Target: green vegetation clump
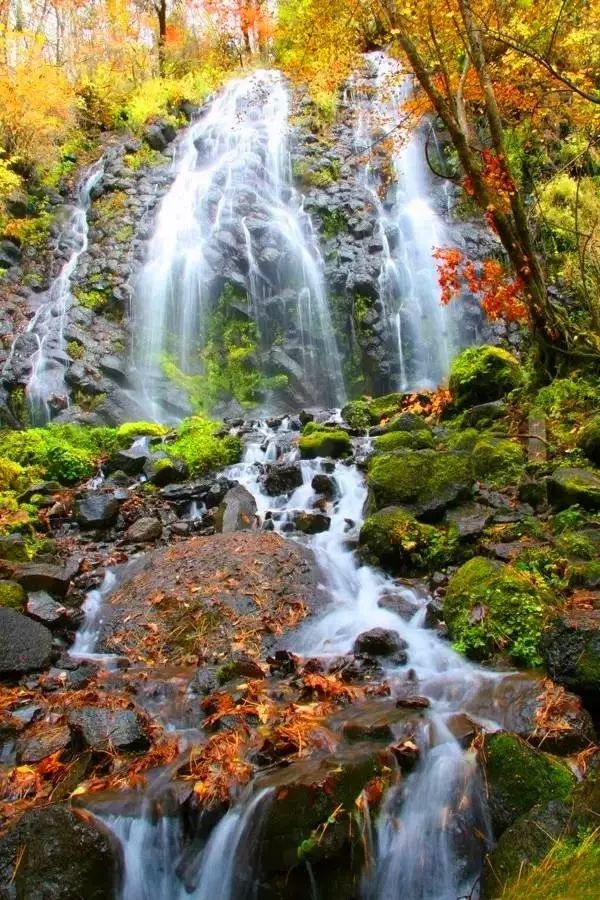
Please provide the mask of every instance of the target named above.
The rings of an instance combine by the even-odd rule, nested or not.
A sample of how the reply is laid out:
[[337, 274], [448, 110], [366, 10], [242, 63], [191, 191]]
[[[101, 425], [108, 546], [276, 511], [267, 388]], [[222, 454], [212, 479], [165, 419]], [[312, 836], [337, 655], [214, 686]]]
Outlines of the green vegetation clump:
[[18, 609], [22, 609], [26, 600], [26, 592], [18, 583], [10, 581], [0, 581], [0, 607]]
[[503, 900], [563, 900], [596, 900], [600, 881], [600, 844], [597, 831], [587, 834], [582, 841], [567, 837], [556, 841], [550, 850], [540, 863], [533, 867], [520, 871], [517, 876], [506, 885], [502, 894]]
[[368, 429], [372, 423], [368, 402], [364, 400], [354, 400], [345, 405], [341, 411], [342, 418], [351, 428], [360, 429]]
[[498, 653], [506, 654], [514, 660], [527, 666], [541, 665], [540, 641], [547, 616], [553, 610], [554, 596], [543, 581], [527, 573], [482, 557], [475, 557], [463, 565], [450, 579], [444, 601], [444, 616], [456, 650], [476, 660], [488, 660]]
[[21, 431], [5, 431], [0, 433], [0, 455], [25, 467], [30, 466], [36, 467], [37, 475], [66, 484], [71, 484], [91, 476], [96, 469], [98, 459], [113, 452], [118, 448], [119, 444], [115, 428], [91, 427], [71, 425], [51, 425], [46, 428], [34, 428]]
[[454, 501], [468, 497], [471, 491], [472, 479], [469, 455], [453, 452], [439, 452], [426, 449], [397, 451], [373, 456], [370, 461], [367, 480], [375, 505], [379, 509], [389, 506], [404, 505], [413, 509], [417, 515], [429, 511], [433, 514]]
[[309, 459], [320, 457], [329, 457], [336, 458], [347, 456], [351, 451], [351, 440], [348, 433], [338, 428], [324, 427], [310, 421], [306, 426], [298, 444], [302, 458]]
[[183, 421], [179, 427], [177, 439], [164, 447], [171, 456], [183, 459], [188, 465], [193, 474], [198, 475], [233, 464], [238, 461], [241, 455], [242, 445], [239, 437], [230, 435], [223, 437], [216, 437], [215, 433], [219, 427], [218, 423], [201, 416], [193, 416]]
[[101, 310], [107, 305], [108, 301], [106, 294], [102, 291], [94, 288], [90, 289], [76, 288], [73, 292], [79, 304], [87, 309], [94, 310]]
[[78, 340], [72, 340], [67, 343], [67, 352], [71, 359], [81, 359], [85, 354], [85, 349], [83, 345]]
[[137, 151], [126, 153], [123, 157], [123, 161], [126, 166], [134, 171], [138, 171], [142, 168], [147, 168], [154, 167], [167, 162], [167, 158], [158, 151], [151, 148], [147, 144], [143, 144]]
[[27, 478], [27, 469], [14, 460], [0, 457], [0, 491], [6, 491], [19, 490], [26, 484]]
[[125, 423], [119, 426], [116, 431], [117, 437], [120, 441], [130, 441], [138, 437], [146, 436], [153, 437], [161, 437], [168, 433], [169, 427], [153, 422], [137, 421]]
[[404, 397], [402, 393], [392, 393], [390, 394], [381, 396], [370, 401], [368, 405], [373, 425], [377, 424], [383, 419], [391, 419], [401, 408]]
[[495, 346], [481, 345], [463, 350], [453, 361], [450, 372], [449, 385], [456, 408], [461, 409], [502, 398], [508, 393], [522, 384], [523, 376], [520, 364], [516, 358], [506, 350]]
[[396, 574], [407, 575], [433, 571], [449, 564], [454, 560], [457, 546], [457, 540], [454, 534], [420, 522], [410, 513], [398, 507], [390, 507], [379, 511], [368, 517], [361, 528], [359, 541], [362, 555], [371, 564], [379, 565]]
[[493, 487], [499, 488], [518, 481], [525, 465], [525, 455], [521, 445], [513, 441], [484, 434], [475, 445], [472, 452], [473, 475], [479, 480], [484, 481]]
[[390, 452], [402, 449], [420, 449], [433, 448], [434, 444], [434, 438], [432, 433], [428, 430], [416, 431], [418, 432], [392, 431], [374, 438], [373, 446], [377, 452]]
[[348, 227], [346, 216], [342, 210], [328, 210], [323, 212], [321, 217], [322, 221], [322, 232], [326, 240], [330, 240], [347, 231]]

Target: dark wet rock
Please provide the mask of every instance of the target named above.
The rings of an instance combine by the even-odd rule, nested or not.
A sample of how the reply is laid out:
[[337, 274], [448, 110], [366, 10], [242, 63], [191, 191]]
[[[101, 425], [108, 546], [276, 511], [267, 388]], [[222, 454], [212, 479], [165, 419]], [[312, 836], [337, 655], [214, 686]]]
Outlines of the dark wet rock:
[[529, 505], [535, 510], [539, 510], [543, 508], [547, 505], [548, 499], [547, 485], [545, 481], [534, 478], [525, 473], [520, 480], [518, 487], [518, 496], [520, 501]]
[[516, 881], [526, 877], [529, 869], [539, 863], [548, 854], [559, 839], [569, 835], [573, 830], [573, 813], [571, 804], [562, 800], [553, 800], [548, 803], [537, 804], [527, 813], [517, 819], [501, 836], [497, 844], [487, 858], [483, 878], [482, 900], [491, 900], [502, 895], [504, 887], [509, 881]]
[[19, 502], [24, 503], [30, 502], [31, 498], [36, 495], [49, 496], [58, 493], [61, 489], [60, 483], [56, 481], [42, 481], [31, 484], [23, 493], [19, 495]]
[[336, 714], [328, 720], [334, 731], [338, 729], [341, 720], [341, 730], [345, 739], [353, 742], [367, 740], [387, 742], [413, 739], [418, 733], [422, 717], [422, 713], [418, 707], [399, 706], [394, 699], [373, 701], [352, 705], [340, 714]]
[[189, 476], [189, 468], [184, 460], [164, 455], [159, 456], [155, 456], [146, 460], [143, 471], [149, 481], [157, 486], [161, 487], [186, 480]]
[[0, 559], [11, 561], [15, 561], [26, 562], [29, 558], [28, 547], [23, 535], [17, 533], [6, 535], [0, 536]]
[[364, 654], [358, 654], [339, 657], [332, 660], [328, 667], [328, 672], [339, 674], [342, 681], [349, 684], [356, 683], [363, 683], [368, 682], [382, 678], [384, 673], [382, 665], [378, 660]]
[[395, 660], [402, 657], [406, 661], [406, 650], [408, 646], [407, 642], [403, 640], [397, 632], [393, 630], [380, 628], [375, 628], [362, 633], [356, 638], [353, 648], [353, 653], [377, 657], [394, 657]]
[[149, 451], [141, 447], [133, 447], [126, 450], [121, 450], [114, 454], [109, 461], [106, 468], [110, 472], [116, 472], [121, 471], [128, 475], [133, 476], [141, 474], [149, 457]]
[[219, 681], [217, 675], [217, 668], [205, 666], [198, 669], [190, 684], [190, 689], [195, 693], [206, 696], [214, 692], [219, 686]]
[[595, 415], [588, 421], [578, 435], [577, 440], [578, 446], [585, 454], [596, 466], [600, 466], [600, 415]]
[[489, 423], [507, 416], [507, 404], [502, 400], [498, 400], [492, 402], [484, 403], [473, 406], [465, 411], [463, 417], [464, 424], [469, 427], [485, 426]]
[[564, 509], [577, 504], [588, 510], [600, 510], [600, 475], [590, 469], [576, 468], [559, 468], [552, 473], [547, 480], [548, 499], [551, 505], [558, 509]]
[[0, 677], [44, 669], [51, 663], [53, 656], [51, 632], [41, 624], [25, 616], [13, 609], [5, 608], [0, 608]]
[[591, 694], [595, 697], [600, 696], [600, 608], [594, 609], [572, 609], [557, 617], [551, 622], [542, 637], [541, 649], [549, 674], [553, 679], [579, 693]]
[[568, 755], [585, 750], [595, 743], [596, 736], [591, 716], [583, 706], [579, 697], [555, 685], [549, 680], [522, 673], [502, 678], [496, 689], [494, 699], [495, 708], [494, 717], [498, 718], [506, 729], [517, 734], [534, 746], [553, 754]]
[[377, 605], [381, 608], [387, 609], [399, 616], [406, 621], [410, 620], [421, 606], [405, 593], [387, 593], [380, 598]]
[[21, 252], [19, 247], [15, 244], [8, 240], [0, 240], [0, 266], [4, 268], [10, 268], [13, 266], [18, 265], [21, 259]]
[[20, 565], [13, 576], [27, 591], [45, 591], [55, 596], [64, 597], [67, 593], [79, 566], [79, 562], [75, 559], [62, 566], [45, 563], [32, 563]]
[[328, 499], [333, 499], [338, 496], [339, 492], [338, 486], [334, 478], [330, 475], [319, 473], [313, 477], [311, 484], [312, 487], [315, 492], [322, 495]]
[[453, 509], [448, 510], [446, 516], [447, 521], [456, 528], [459, 538], [471, 538], [480, 535], [484, 529], [490, 522], [493, 516], [493, 512], [490, 508], [474, 502], [466, 504], [463, 504]]
[[160, 152], [164, 151], [167, 147], [176, 137], [176, 131], [170, 123], [166, 122], [162, 122], [148, 125], [144, 130], [143, 137], [145, 141], [152, 149]]
[[117, 894], [120, 879], [121, 857], [116, 843], [106, 828], [88, 816], [84, 818], [66, 807], [55, 805], [31, 810], [23, 814], [0, 839], [0, 900], [88, 900], [112, 900]]
[[26, 604], [26, 611], [29, 616], [50, 628], [67, 626], [71, 621], [68, 609], [55, 600], [46, 591], [38, 591], [30, 594]]
[[575, 784], [575, 777], [567, 764], [557, 758], [535, 749], [515, 735], [503, 732], [487, 734], [480, 752], [480, 758], [484, 769], [488, 792], [489, 808], [495, 837], [497, 838], [522, 815], [538, 803], [565, 799]]
[[263, 481], [263, 485], [266, 492], [269, 496], [277, 496], [291, 492], [302, 485], [302, 472], [299, 464], [274, 464], [268, 466]]
[[231, 659], [217, 670], [217, 679], [221, 685], [236, 678], [265, 679], [265, 673], [256, 660], [244, 653], [235, 653]]
[[91, 491], [78, 498], [75, 505], [75, 518], [82, 529], [102, 529], [112, 527], [116, 522], [119, 514], [120, 504], [113, 494]]
[[92, 707], [82, 707], [70, 712], [68, 719], [70, 725], [78, 739], [82, 741], [84, 746], [96, 751], [106, 751], [113, 747], [117, 750], [126, 751], [144, 751], [151, 745], [145, 723], [139, 714], [135, 710], [127, 709], [108, 709]]
[[125, 541], [132, 543], [143, 543], [153, 541], [161, 537], [163, 531], [163, 527], [159, 519], [152, 517], [145, 516], [138, 519], [129, 526], [125, 533]]
[[320, 533], [328, 530], [330, 526], [331, 521], [330, 517], [321, 513], [310, 513], [302, 511], [295, 514], [293, 519], [294, 525], [297, 530], [310, 535]]
[[217, 532], [228, 533], [252, 529], [256, 521], [257, 507], [256, 501], [248, 489], [241, 484], [238, 484], [228, 490], [216, 511], [215, 518], [215, 528]]
[[51, 725], [44, 722], [36, 725], [29, 729], [18, 739], [15, 747], [16, 759], [19, 764], [27, 764], [36, 763], [55, 753], [65, 753], [71, 745], [71, 733], [67, 725]]
[[170, 525], [171, 534], [181, 537], [184, 537], [188, 535], [190, 531], [190, 524], [185, 521], [176, 521]]

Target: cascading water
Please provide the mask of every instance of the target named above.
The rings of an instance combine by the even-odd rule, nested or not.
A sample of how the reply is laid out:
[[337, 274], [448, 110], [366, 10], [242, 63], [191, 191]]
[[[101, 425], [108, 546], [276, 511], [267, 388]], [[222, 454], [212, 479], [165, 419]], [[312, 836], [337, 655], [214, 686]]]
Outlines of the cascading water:
[[[375, 827], [375, 862], [362, 887], [363, 900], [453, 900], [465, 894], [477, 898], [477, 880], [490, 835], [483, 786], [474, 754], [463, 748], [452, 732], [452, 720], [461, 712], [489, 728], [499, 728], [504, 716], [501, 685], [509, 675], [479, 668], [454, 652], [435, 632], [424, 627], [425, 605], [416, 592], [373, 568], [358, 562], [352, 548], [361, 526], [367, 491], [360, 467], [337, 461], [332, 471], [323, 460], [301, 461], [303, 484], [291, 494], [275, 498], [265, 494], [261, 480], [265, 464], [278, 459], [283, 463], [298, 463], [298, 449], [287, 419], [276, 429], [258, 423], [248, 437], [244, 460], [224, 473], [242, 484], [254, 495], [261, 520], [269, 513], [274, 529], [286, 534], [296, 513], [314, 511], [313, 476], [329, 471], [337, 486], [329, 530], [316, 535], [298, 537], [312, 548], [324, 577], [332, 602], [323, 615], [308, 620], [286, 647], [309, 657], [332, 658], [348, 652], [360, 632], [376, 627], [395, 629], [407, 643], [407, 665], [390, 665], [384, 674], [393, 691], [401, 695], [408, 683], [431, 702], [420, 740], [420, 761], [411, 776], [389, 791]], [[103, 817], [123, 844], [126, 874], [122, 900], [161, 900], [190, 898], [224, 900], [252, 895], [257, 882], [247, 851], [248, 842], [259, 835], [266, 798], [251, 784], [239, 804], [233, 806], [204, 843], [187, 855], [176, 816], [153, 815], [150, 808], [138, 816]], [[401, 597], [415, 611], [408, 621], [379, 602], [393, 594]], [[91, 624], [99, 617], [94, 595], [87, 607]], [[357, 448], [363, 454], [369, 445]]]
[[57, 246], [60, 251], [66, 251], [66, 259], [57, 278], [52, 283], [24, 334], [16, 339], [5, 367], [10, 363], [21, 344], [26, 345], [32, 336], [35, 342], [31, 358], [31, 371], [26, 388], [32, 423], [45, 424], [50, 421], [56, 411], [68, 405], [68, 392], [65, 382], [65, 374], [70, 361], [66, 351], [64, 333], [66, 314], [72, 298], [71, 281], [79, 259], [88, 247], [88, 226], [87, 215], [92, 191], [103, 175], [103, 159], [91, 167], [79, 187], [76, 205], [72, 207], [59, 236]]
[[305, 402], [340, 403], [344, 397], [344, 385], [323, 282], [322, 261], [309, 218], [292, 187], [288, 143], [289, 96], [283, 77], [277, 71], [263, 70], [229, 83], [201, 118], [190, 127], [179, 148], [174, 183], [162, 203], [147, 258], [139, 279], [135, 309], [137, 324], [136, 358], [141, 381], [155, 415], [159, 415], [165, 385], [159, 369], [172, 364], [185, 374], [203, 374], [207, 345], [216, 338], [210, 323], [217, 321], [218, 340], [228, 341], [227, 327], [233, 320], [251, 328], [244, 333], [256, 342], [265, 386], [287, 383], [293, 395]]
[[[379, 277], [379, 295], [385, 307], [398, 359], [397, 387], [401, 390], [435, 388], [444, 382], [455, 347], [454, 325], [451, 314], [442, 304], [433, 249], [452, 244], [448, 228], [432, 203], [432, 192], [426, 169], [424, 139], [420, 132], [410, 135], [400, 126], [404, 106], [412, 91], [412, 80], [403, 76], [398, 63], [380, 51], [367, 54], [368, 75], [355, 78], [351, 93], [357, 112], [355, 131], [355, 149], [362, 166], [362, 180], [373, 205], [383, 250], [383, 260]], [[384, 182], [373, 154], [374, 142], [382, 140], [390, 147], [391, 187], [384, 202], [380, 196]]]

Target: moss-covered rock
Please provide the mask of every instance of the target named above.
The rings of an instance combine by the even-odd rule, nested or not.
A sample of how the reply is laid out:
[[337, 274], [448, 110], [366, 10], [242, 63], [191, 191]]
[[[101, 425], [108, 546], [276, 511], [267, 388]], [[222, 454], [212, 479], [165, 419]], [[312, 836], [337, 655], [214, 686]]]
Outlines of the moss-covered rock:
[[391, 431], [379, 436], [375, 438], [373, 443], [374, 449], [378, 452], [389, 452], [401, 449], [420, 449], [433, 448], [434, 444], [433, 434], [428, 430], [415, 431], [417, 432], [399, 431]]
[[368, 406], [369, 412], [371, 416], [372, 423], [376, 424], [383, 419], [387, 419], [392, 417], [401, 409], [404, 395], [400, 393], [391, 393], [393, 394], [384, 395], [369, 401]]
[[398, 507], [390, 507], [375, 513], [364, 521], [359, 538], [362, 557], [371, 564], [380, 565], [394, 573], [407, 575], [416, 574], [422, 571], [431, 571], [449, 564], [453, 560], [456, 544], [446, 532], [433, 526], [418, 522], [412, 514]]
[[213, 470], [221, 469], [238, 461], [241, 455], [242, 447], [240, 437], [231, 435], [218, 436], [218, 424], [213, 421], [202, 416], [195, 416], [183, 421], [178, 429], [176, 440], [165, 446], [165, 450], [171, 455], [185, 461], [193, 474], [200, 475]]
[[474, 557], [462, 566], [450, 579], [444, 601], [444, 616], [452, 639], [457, 649], [474, 659], [485, 660], [498, 653], [505, 653], [515, 660], [528, 665], [537, 665], [541, 663], [539, 644], [545, 621], [554, 601], [553, 594], [535, 578], [512, 567], [481, 557]]
[[498, 400], [522, 383], [523, 379], [521, 367], [517, 359], [504, 349], [493, 346], [482, 345], [465, 349], [456, 358], [452, 364], [449, 382], [449, 386], [457, 409], [461, 409], [490, 401]]
[[378, 509], [396, 505], [405, 506], [418, 517], [433, 520], [440, 518], [447, 506], [470, 496], [472, 488], [472, 479], [469, 455], [456, 452], [438, 452], [427, 449], [399, 451], [375, 456], [370, 460], [367, 480], [374, 505]]
[[547, 480], [548, 500], [556, 509], [565, 509], [574, 505], [579, 505], [588, 510], [600, 510], [600, 475], [590, 469], [561, 467], [555, 470]]
[[596, 415], [589, 420], [579, 434], [577, 441], [578, 446], [595, 465], [600, 466], [600, 415]]
[[510, 440], [486, 435], [480, 438], [473, 448], [472, 457], [473, 473], [478, 480], [484, 481], [494, 487], [503, 487], [518, 480], [522, 472], [525, 461], [525, 455], [521, 445]]
[[21, 585], [16, 582], [10, 581], [0, 581], [0, 607], [9, 607], [15, 609], [22, 609], [25, 603], [27, 595]]
[[368, 402], [363, 400], [356, 400], [350, 402], [343, 407], [341, 413], [343, 419], [351, 428], [358, 429], [366, 429], [373, 424]]
[[600, 609], [575, 609], [566, 611], [552, 620], [545, 631], [541, 641], [541, 650], [548, 670], [552, 678], [578, 692], [596, 697], [600, 696]]
[[309, 459], [320, 457], [327, 457], [338, 458], [349, 455], [351, 451], [351, 441], [348, 433], [340, 429], [319, 428], [317, 427], [306, 432], [299, 438], [299, 447], [302, 458]]
[[565, 762], [533, 748], [516, 735], [502, 732], [486, 735], [481, 753], [481, 760], [485, 771], [490, 812], [494, 833], [497, 838], [522, 815], [528, 812], [536, 804], [565, 799], [575, 784], [576, 778]]
[[135, 421], [121, 424], [116, 431], [119, 441], [125, 443], [139, 437], [145, 436], [152, 437], [163, 437], [170, 430], [165, 426], [155, 422]]

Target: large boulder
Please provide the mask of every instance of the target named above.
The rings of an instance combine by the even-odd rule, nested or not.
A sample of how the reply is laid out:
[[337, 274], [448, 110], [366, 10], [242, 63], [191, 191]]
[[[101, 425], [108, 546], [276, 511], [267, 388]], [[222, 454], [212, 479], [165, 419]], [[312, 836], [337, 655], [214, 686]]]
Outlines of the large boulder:
[[483, 345], [465, 349], [453, 361], [450, 372], [449, 385], [456, 408], [462, 409], [476, 405], [500, 399], [523, 382], [522, 368], [518, 360], [507, 351], [499, 347]]
[[561, 467], [553, 472], [547, 480], [548, 501], [557, 509], [564, 509], [574, 505], [579, 505], [586, 509], [594, 511], [600, 509], [600, 475], [590, 469]]
[[475, 445], [472, 452], [472, 461], [473, 473], [476, 479], [487, 483], [495, 487], [502, 487], [518, 481], [523, 469], [525, 461], [525, 455], [522, 447], [517, 443], [507, 439], [485, 435], [480, 438]]
[[256, 521], [257, 505], [255, 499], [248, 489], [241, 484], [237, 484], [226, 493], [215, 514], [215, 527], [218, 532], [227, 533], [252, 529]]
[[577, 782], [568, 764], [557, 758], [533, 748], [515, 735], [504, 732], [486, 735], [480, 753], [480, 759], [485, 771], [490, 814], [495, 837], [497, 838], [522, 815], [530, 810], [534, 805], [555, 800], [564, 800]]
[[600, 697], [600, 608], [584, 609], [575, 608], [566, 611], [552, 620], [543, 635], [541, 643], [541, 649], [548, 671], [552, 678], [579, 693], [589, 694]]
[[68, 720], [69, 724], [84, 746], [95, 751], [105, 751], [114, 748], [119, 751], [142, 751], [147, 749], [150, 743], [145, 722], [136, 710], [119, 708], [111, 709], [92, 707], [80, 707], [70, 713]]
[[75, 505], [75, 518], [82, 529], [100, 529], [112, 527], [117, 522], [120, 506], [119, 501], [110, 493], [91, 491], [80, 496]]
[[440, 518], [447, 507], [470, 497], [473, 485], [469, 455], [458, 452], [441, 453], [427, 449], [414, 451], [408, 450], [374, 456], [370, 461], [367, 480], [371, 496], [377, 510], [392, 506], [404, 506], [420, 519], [433, 520]]
[[51, 632], [47, 628], [35, 621], [10, 608], [0, 608], [0, 678], [43, 669], [49, 666], [53, 657]]
[[595, 465], [600, 466], [600, 415], [594, 415], [586, 424], [579, 434], [577, 441], [578, 446], [582, 449], [585, 454]]
[[120, 879], [121, 861], [119, 849], [109, 832], [98, 822], [62, 806], [55, 805], [26, 811], [0, 839], [0, 900], [94, 900], [113, 900], [117, 895]]
[[322, 429], [317, 426], [312, 430], [308, 427], [314, 424], [309, 422], [309, 426], [305, 426], [305, 431], [299, 440], [299, 447], [302, 458], [313, 459], [321, 457], [328, 457], [337, 458], [349, 455], [351, 451], [351, 439], [347, 432], [340, 429]]
[[422, 571], [433, 571], [450, 563], [453, 557], [452, 548], [444, 532], [431, 525], [420, 523], [410, 512], [398, 507], [388, 507], [368, 517], [361, 528], [359, 540], [361, 554], [365, 560], [373, 564], [382, 566], [395, 574], [406, 575], [416, 574]]
[[554, 600], [553, 595], [532, 578], [510, 566], [482, 557], [474, 557], [459, 568], [449, 581], [443, 607], [444, 617], [451, 637], [462, 652], [475, 659], [484, 660], [502, 652], [520, 662], [530, 665], [539, 665], [541, 661], [539, 646], [544, 622]]
[[263, 479], [263, 486], [266, 493], [270, 496], [278, 496], [282, 494], [291, 492], [302, 485], [303, 481], [300, 465], [292, 463], [288, 464], [277, 463], [277, 464], [268, 465]]
[[67, 594], [73, 578], [79, 568], [79, 562], [75, 558], [63, 566], [46, 563], [32, 563], [20, 565], [16, 570], [13, 577], [26, 591], [46, 591], [51, 594], [62, 597]]
[[[258, 639], [267, 650], [273, 648], [277, 636], [296, 625], [318, 602], [320, 577], [312, 552], [273, 533], [244, 531], [195, 538], [149, 553], [147, 566], [107, 598], [103, 610], [103, 619], [98, 648], [99, 652], [111, 652], [141, 660], [184, 661], [191, 663], [219, 663], [231, 654], [233, 643], [242, 651], [245, 639], [255, 654]], [[150, 636], [147, 625], [150, 620], [153, 628]]]

